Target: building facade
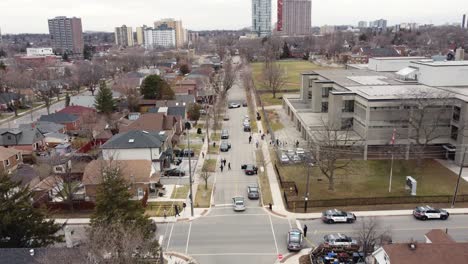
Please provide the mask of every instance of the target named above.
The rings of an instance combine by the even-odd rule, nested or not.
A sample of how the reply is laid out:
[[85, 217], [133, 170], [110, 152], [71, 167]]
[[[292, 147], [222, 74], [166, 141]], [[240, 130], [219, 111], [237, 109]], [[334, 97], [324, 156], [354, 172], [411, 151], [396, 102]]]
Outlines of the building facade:
[[144, 31], [145, 31], [147, 27], [144, 25], [141, 27], [136, 27], [136, 44], [139, 45], [144, 45], [145, 41], [144, 36]]
[[311, 0], [282, 0], [282, 28], [281, 30], [284, 35], [293, 36], [310, 34], [311, 30]]
[[26, 49], [27, 55], [28, 57], [37, 56], [47, 56], [54, 55], [53, 50], [52, 48], [28, 48]]
[[154, 22], [154, 27], [155, 29], [160, 28], [170, 28], [174, 29], [175, 33], [175, 47], [179, 48], [183, 47], [186, 42], [186, 33], [181, 20], [175, 20], [171, 18], [166, 18], [168, 19], [164, 19]]
[[59, 53], [64, 53], [66, 52], [76, 54], [82, 54], [84, 46], [81, 18], [71, 17], [73, 18], [68, 18], [63, 16], [59, 16], [48, 20], [49, 33], [50, 35], [53, 48]]
[[256, 33], [258, 37], [262, 37], [271, 35], [271, 0], [252, 0], [252, 31]]
[[368, 26], [368, 22], [364, 21], [359, 21], [358, 24], [358, 28], [367, 28]]
[[116, 27], [115, 30], [115, 41], [116, 45], [124, 47], [130, 47], [134, 46], [134, 40], [132, 27], [128, 27], [125, 25], [120, 26], [122, 27]]
[[153, 49], [158, 47], [162, 47], [166, 48], [175, 47], [176, 45], [176, 31], [171, 28], [161, 27], [157, 29], [155, 29], [149, 28], [144, 31], [145, 47], [147, 49]]

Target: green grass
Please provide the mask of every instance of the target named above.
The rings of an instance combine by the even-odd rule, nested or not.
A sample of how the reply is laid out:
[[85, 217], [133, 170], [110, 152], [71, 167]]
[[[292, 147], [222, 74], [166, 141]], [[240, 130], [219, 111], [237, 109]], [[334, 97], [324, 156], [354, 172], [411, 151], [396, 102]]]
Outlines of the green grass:
[[182, 185], [175, 188], [171, 195], [171, 199], [183, 199], [187, 198], [189, 191], [189, 185]]
[[220, 141], [221, 137], [220, 133], [211, 133], [210, 136], [211, 141]]
[[262, 93], [261, 95], [260, 93], [260, 98], [264, 106], [279, 105], [283, 104], [282, 103], [282, 98], [283, 94], [281, 93], [277, 93], [275, 98], [274, 99], [271, 93]]
[[[301, 78], [300, 74], [303, 72], [317, 70], [322, 69], [326, 69], [326, 68], [304, 60], [285, 60], [283, 61], [278, 61], [278, 62], [284, 70], [286, 75], [286, 83], [284, 89], [300, 90], [301, 85]], [[259, 89], [265, 89], [265, 88], [262, 82], [262, 75], [263, 63], [260, 62], [256, 63], [251, 63], [252, 70], [255, 86]]]
[[163, 217], [164, 215], [164, 209], [166, 209], [166, 211], [167, 217], [172, 216], [174, 216], [175, 212], [174, 209], [174, 205], [178, 205], [181, 211], [183, 209], [182, 206], [182, 202], [165, 201], [163, 202], [148, 202], [148, 204], [145, 211], [145, 214], [151, 217]]
[[[392, 187], [392, 193], [388, 192], [390, 165], [390, 160], [355, 160], [344, 170], [337, 170], [335, 180], [335, 191], [328, 191], [328, 180], [320, 171], [318, 167], [311, 168], [311, 173], [309, 186], [312, 198], [316, 200], [329, 199], [372, 197], [408, 196], [409, 192], [405, 188], [405, 184], [406, 176], [412, 176], [418, 181], [417, 195], [420, 196], [452, 195], [456, 184], [457, 175], [434, 160], [424, 160], [422, 166], [417, 167], [417, 161], [411, 160], [407, 161], [403, 160], [394, 161]], [[279, 164], [279, 169], [284, 180], [295, 181], [299, 191], [299, 195], [303, 195], [306, 190], [307, 169], [303, 165], [281, 166]], [[468, 183], [462, 180], [460, 183], [459, 194], [468, 194]]]
[[[260, 191], [261, 193], [261, 198], [263, 202], [264, 205], [268, 205], [269, 203], [273, 204], [271, 190], [269, 181], [268, 176], [265, 169], [262, 173], [259, 169], [258, 175]], [[256, 150], [256, 157], [257, 165], [258, 167], [263, 166], [264, 162], [263, 154], [261, 150]]]
[[206, 208], [210, 207], [211, 195], [213, 186], [212, 184], [208, 184], [208, 188], [206, 189], [205, 190], [205, 185], [204, 183], [198, 185], [197, 191], [195, 199], [194, 206], [198, 208]]
[[215, 172], [216, 170], [216, 166], [217, 162], [216, 159], [206, 159], [204, 162], [203, 166], [203, 170], [205, 170], [209, 172]]
[[279, 114], [274, 110], [267, 110], [265, 111], [268, 117], [269, 122], [273, 131], [277, 131], [283, 129], [284, 127], [284, 126], [280, 121]]

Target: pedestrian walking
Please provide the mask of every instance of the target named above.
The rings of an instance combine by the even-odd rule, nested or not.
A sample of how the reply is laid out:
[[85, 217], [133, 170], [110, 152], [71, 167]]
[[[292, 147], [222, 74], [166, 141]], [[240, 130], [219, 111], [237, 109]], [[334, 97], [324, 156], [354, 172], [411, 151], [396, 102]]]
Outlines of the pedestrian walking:
[[164, 217], [165, 221], [167, 217], [167, 211], [165, 208], [163, 213]]
[[223, 172], [223, 169], [224, 167], [222, 163], [220, 167], [221, 172]]
[[227, 160], [225, 158], [224, 160], [224, 166], [226, 166], [226, 164]]
[[250, 134], [249, 139], [249, 144], [250, 144], [252, 140], [252, 136]]
[[308, 229], [307, 225], [304, 224], [303, 230], [304, 234], [304, 238], [305, 237], [307, 236], [307, 229]]
[[203, 136], [202, 141], [203, 144], [205, 142], [205, 138]]
[[228, 166], [228, 170], [231, 170], [231, 163], [229, 161]]
[[297, 139], [296, 144], [296, 148], [300, 147], [299, 146], [299, 141]]
[[179, 211], [178, 205], [176, 205], [178, 204], [174, 205], [175, 215], [176, 216], [180, 216]]
[[202, 158], [206, 157], [205, 156], [204, 152], [202, 152]]
[[258, 148], [259, 144], [258, 140], [256, 140], [256, 148]]
[[213, 144], [213, 147], [216, 147], [216, 142], [214, 140]]
[[276, 139], [276, 145], [279, 146], [279, 139]]

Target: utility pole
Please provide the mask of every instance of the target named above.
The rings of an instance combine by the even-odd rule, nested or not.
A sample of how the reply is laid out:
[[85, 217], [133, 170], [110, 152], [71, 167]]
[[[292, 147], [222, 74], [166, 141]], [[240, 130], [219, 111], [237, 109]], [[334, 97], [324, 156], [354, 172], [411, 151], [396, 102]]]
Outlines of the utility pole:
[[308, 157], [306, 161], [307, 169], [307, 177], [306, 192], [304, 200], [305, 200], [304, 209], [304, 213], [308, 212], [307, 211], [309, 196], [309, 192], [310, 174], [310, 169], [313, 165], [310, 159], [310, 157]]
[[187, 144], [188, 148], [189, 166], [189, 172], [190, 190], [190, 198], [191, 214], [192, 218], [194, 216], [193, 197], [192, 183], [192, 179], [191, 160], [190, 139], [190, 132], [191, 126], [190, 122], [186, 122], [185, 124], [185, 128], [187, 131]]
[[452, 201], [451, 208], [454, 208], [459, 187], [460, 180], [462, 175], [464, 163], [465, 163], [466, 151], [466, 147], [464, 147], [463, 150], [463, 155], [461, 164], [457, 181], [455, 189], [454, 194]]

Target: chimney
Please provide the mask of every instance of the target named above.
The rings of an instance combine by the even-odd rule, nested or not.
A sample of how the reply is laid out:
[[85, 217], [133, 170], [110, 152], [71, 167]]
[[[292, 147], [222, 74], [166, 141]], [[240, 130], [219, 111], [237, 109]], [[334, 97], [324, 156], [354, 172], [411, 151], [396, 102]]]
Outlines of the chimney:
[[461, 25], [462, 29], [464, 29], [466, 25], [466, 14], [464, 14], [462, 20], [462, 24]]

